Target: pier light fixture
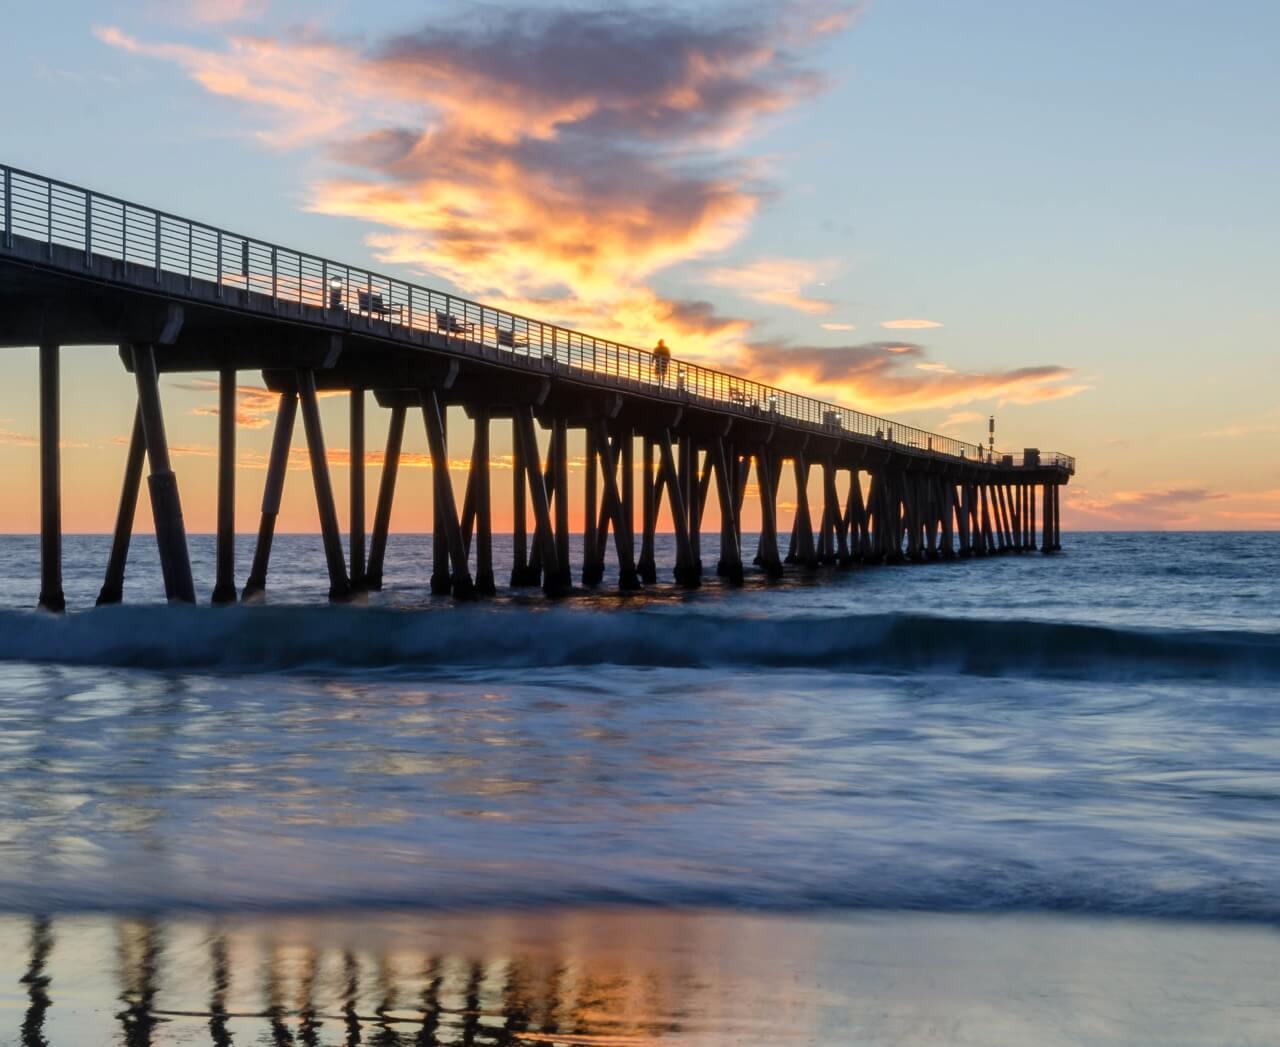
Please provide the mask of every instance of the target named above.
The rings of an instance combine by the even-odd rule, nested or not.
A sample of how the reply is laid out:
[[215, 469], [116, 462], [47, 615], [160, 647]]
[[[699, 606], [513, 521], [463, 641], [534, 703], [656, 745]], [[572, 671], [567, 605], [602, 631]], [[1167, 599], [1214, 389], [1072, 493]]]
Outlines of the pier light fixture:
[[342, 309], [344, 296], [344, 280], [339, 276], [335, 275], [330, 277], [328, 285], [329, 297], [329, 307], [332, 309]]

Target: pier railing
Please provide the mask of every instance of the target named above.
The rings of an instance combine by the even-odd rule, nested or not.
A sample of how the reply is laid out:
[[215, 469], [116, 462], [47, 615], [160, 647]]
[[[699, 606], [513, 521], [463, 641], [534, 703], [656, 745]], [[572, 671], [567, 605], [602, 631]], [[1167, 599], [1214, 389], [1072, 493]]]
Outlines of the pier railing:
[[1032, 462], [1023, 454], [992, 453], [980, 444], [962, 441], [675, 358], [660, 372], [650, 351], [547, 323], [451, 294], [266, 242], [2, 164], [4, 247], [12, 247], [15, 236], [84, 253], [86, 269], [97, 255], [154, 270], [156, 282], [174, 275], [215, 288], [220, 297], [229, 289], [265, 296], [279, 312], [311, 306], [337, 325], [352, 317], [384, 321], [393, 337], [398, 329], [435, 335], [463, 354], [479, 345], [541, 364], [550, 362], [576, 372], [636, 383], [665, 398], [708, 405], [740, 416], [797, 424], [832, 435], [850, 434], [923, 453], [1014, 467], [1054, 466], [1074, 472], [1074, 458], [1055, 452], [1039, 452]]

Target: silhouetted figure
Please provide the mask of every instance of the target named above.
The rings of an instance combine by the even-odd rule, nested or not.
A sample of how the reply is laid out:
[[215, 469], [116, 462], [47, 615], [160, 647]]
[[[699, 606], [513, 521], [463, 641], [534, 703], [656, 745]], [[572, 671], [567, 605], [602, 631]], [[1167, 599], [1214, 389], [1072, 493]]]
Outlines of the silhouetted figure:
[[671, 357], [671, 351], [663, 339], [659, 340], [653, 351], [653, 364], [654, 372], [660, 385], [664, 383], [666, 374], [669, 368]]

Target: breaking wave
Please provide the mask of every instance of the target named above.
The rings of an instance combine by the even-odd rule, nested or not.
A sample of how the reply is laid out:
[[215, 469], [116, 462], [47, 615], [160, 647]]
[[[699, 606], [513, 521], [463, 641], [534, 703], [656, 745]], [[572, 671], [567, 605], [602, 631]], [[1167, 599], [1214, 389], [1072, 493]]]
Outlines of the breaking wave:
[[409, 611], [370, 608], [265, 606], [222, 609], [148, 606], [111, 608], [58, 617], [19, 611], [0, 612], [0, 661], [28, 661], [170, 670], [269, 671], [405, 671], [436, 666], [493, 667], [608, 665], [671, 667], [797, 668], [897, 673], [916, 672], [1134, 679], [1173, 676], [1268, 682], [1280, 676], [1280, 634], [1230, 630], [1144, 629], [1030, 620], [989, 620], [909, 614], [852, 614], [782, 617], [697, 612], [685, 607], [677, 615], [656, 607], [610, 610], [492, 605]]

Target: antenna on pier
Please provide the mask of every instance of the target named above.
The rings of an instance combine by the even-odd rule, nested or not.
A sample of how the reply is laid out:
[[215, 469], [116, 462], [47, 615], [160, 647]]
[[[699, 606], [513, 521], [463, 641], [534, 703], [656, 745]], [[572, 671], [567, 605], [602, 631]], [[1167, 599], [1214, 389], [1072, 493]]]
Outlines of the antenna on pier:
[[995, 420], [994, 415], [989, 417], [989, 461], [994, 460], [994, 448]]

